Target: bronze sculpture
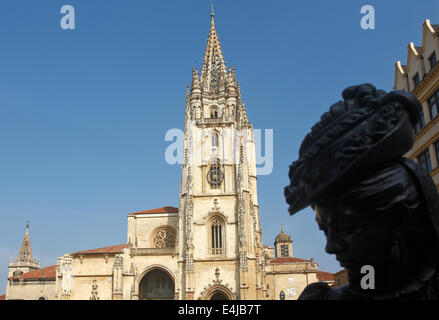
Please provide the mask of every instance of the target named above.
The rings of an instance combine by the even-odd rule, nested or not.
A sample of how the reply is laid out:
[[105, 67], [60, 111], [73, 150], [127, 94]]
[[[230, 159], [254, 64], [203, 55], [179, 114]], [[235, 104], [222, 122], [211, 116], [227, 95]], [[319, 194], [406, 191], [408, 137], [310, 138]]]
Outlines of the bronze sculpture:
[[[414, 128], [419, 118], [420, 104], [412, 94], [402, 91], [383, 92], [369, 83], [344, 89], [342, 96], [344, 100], [332, 105], [329, 112], [325, 113], [304, 140], [299, 150], [299, 159], [290, 166], [290, 185], [285, 188], [285, 195], [291, 215], [311, 205], [316, 213], [316, 220], [327, 239], [326, 252], [335, 255], [341, 266], [347, 268], [349, 283], [341, 288], [331, 288], [325, 283], [313, 283], [304, 290], [298, 299], [439, 299], [439, 196], [431, 177], [421, 166], [403, 156], [414, 144]], [[374, 289], [365, 289], [361, 284], [362, 266], [372, 266], [375, 272]]]

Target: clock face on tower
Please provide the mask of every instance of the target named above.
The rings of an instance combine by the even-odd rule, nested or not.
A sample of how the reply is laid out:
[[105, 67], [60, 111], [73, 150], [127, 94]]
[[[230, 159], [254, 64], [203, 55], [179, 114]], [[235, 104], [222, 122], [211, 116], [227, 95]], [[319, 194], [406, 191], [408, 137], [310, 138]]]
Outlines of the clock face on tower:
[[207, 179], [209, 183], [210, 183], [212, 187], [218, 187], [221, 183], [223, 180], [224, 176], [219, 165], [212, 165], [207, 175]]

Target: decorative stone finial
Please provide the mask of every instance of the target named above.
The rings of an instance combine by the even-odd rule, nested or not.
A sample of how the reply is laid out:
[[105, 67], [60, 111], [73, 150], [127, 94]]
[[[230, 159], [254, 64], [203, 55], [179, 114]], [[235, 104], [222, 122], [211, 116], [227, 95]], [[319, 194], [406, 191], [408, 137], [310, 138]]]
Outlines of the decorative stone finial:
[[215, 15], [213, 3], [212, 1], [211, 5], [210, 16], [213, 18]]

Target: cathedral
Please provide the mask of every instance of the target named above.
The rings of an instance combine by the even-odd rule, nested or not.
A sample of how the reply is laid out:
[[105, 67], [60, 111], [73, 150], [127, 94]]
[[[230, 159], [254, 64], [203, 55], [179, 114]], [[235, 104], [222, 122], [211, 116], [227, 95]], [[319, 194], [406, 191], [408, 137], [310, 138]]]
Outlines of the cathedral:
[[55, 265], [43, 268], [33, 259], [28, 225], [17, 259], [10, 261], [5, 299], [64, 300], [125, 300], [166, 299], [189, 300], [292, 300], [296, 299], [308, 284], [319, 281], [334, 283], [333, 274], [320, 271], [316, 261], [293, 257], [293, 243], [290, 236], [281, 229], [272, 246], [263, 245], [258, 200], [254, 135], [241, 94], [234, 67], [226, 67], [216, 28], [212, 9], [210, 30], [201, 70], [193, 69], [191, 86], [187, 86], [186, 97], [184, 137], [184, 156], [178, 208], [170, 206], [127, 214], [127, 243], [103, 248], [79, 251], [66, 254], [58, 258]]

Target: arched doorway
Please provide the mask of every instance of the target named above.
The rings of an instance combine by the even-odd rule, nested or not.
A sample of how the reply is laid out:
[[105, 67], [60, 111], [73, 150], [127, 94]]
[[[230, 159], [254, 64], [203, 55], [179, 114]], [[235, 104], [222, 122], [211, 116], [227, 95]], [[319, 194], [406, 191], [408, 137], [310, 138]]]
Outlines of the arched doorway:
[[210, 298], [210, 300], [230, 300], [227, 295], [223, 292], [218, 290], [219, 291], [215, 291]]
[[202, 292], [199, 298], [199, 300], [236, 300], [235, 296], [231, 291], [229, 287], [227, 286], [216, 284], [208, 287]]
[[142, 279], [139, 284], [139, 300], [170, 300], [174, 299], [174, 282], [170, 275], [166, 272], [162, 270], [158, 269], [153, 269], [144, 275]]

